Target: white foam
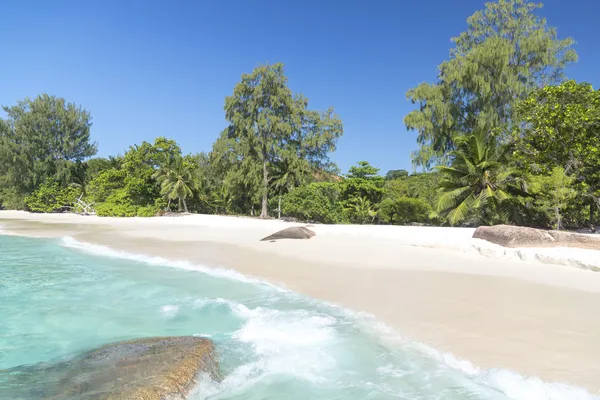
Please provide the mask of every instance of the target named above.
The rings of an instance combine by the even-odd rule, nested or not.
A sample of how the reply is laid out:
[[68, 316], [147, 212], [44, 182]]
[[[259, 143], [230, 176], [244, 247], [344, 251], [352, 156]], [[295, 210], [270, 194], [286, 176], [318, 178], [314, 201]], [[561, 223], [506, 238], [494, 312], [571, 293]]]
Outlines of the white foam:
[[140, 254], [135, 254], [117, 250], [104, 246], [79, 241], [71, 237], [66, 236], [61, 238], [61, 245], [88, 253], [101, 256], [124, 259], [140, 262], [152, 265], [158, 265], [200, 272], [221, 278], [249, 283], [265, 285], [273, 288], [281, 292], [285, 292], [286, 290], [263, 280], [248, 277], [230, 269], [216, 268], [207, 267], [199, 264], [194, 264], [184, 260], [178, 261], [169, 260], [161, 257], [151, 256]]
[[[262, 307], [250, 308], [243, 304], [221, 298], [195, 300], [194, 307], [201, 308], [214, 304], [226, 304], [233, 313], [246, 320], [242, 327], [232, 335], [233, 339], [251, 346], [257, 358], [236, 368], [220, 383], [206, 381], [202, 382], [201, 398], [218, 393], [226, 388], [240, 390], [253, 384], [267, 374], [281, 373], [312, 382], [321, 382], [326, 379], [327, 371], [335, 368], [336, 361], [326, 350], [339, 343], [335, 326], [336, 318], [304, 310], [281, 311]], [[333, 307], [343, 315], [355, 321], [361, 330], [373, 334], [391, 346], [404, 346], [409, 344], [418, 349], [420, 353], [446, 366], [462, 373], [474, 382], [494, 389], [514, 400], [600, 400], [600, 396], [594, 395], [582, 388], [560, 383], [548, 383], [534, 377], [525, 377], [515, 372], [502, 369], [482, 370], [468, 361], [459, 358], [450, 353], [441, 352], [424, 344], [407, 340], [399, 335], [395, 330], [366, 313], [355, 312], [332, 304], [311, 299], [282, 289], [261, 280], [249, 278], [234, 271], [197, 265], [184, 261], [171, 261], [163, 258], [132, 254], [111, 249], [107, 247], [80, 242], [70, 237], [64, 237], [61, 245], [98, 255], [197, 271], [223, 278], [250, 283], [268, 285], [287, 295], [294, 296], [308, 304]], [[403, 373], [390, 365], [377, 368], [378, 373], [396, 376]], [[178, 313], [178, 306], [166, 305], [160, 309], [167, 316]]]
[[174, 318], [179, 312], [179, 306], [177, 305], [163, 305], [160, 310], [163, 315], [167, 318]]
[[[361, 330], [373, 333], [387, 344], [394, 347], [409, 345], [416, 348], [421, 353], [444, 365], [460, 372], [476, 383], [493, 388], [506, 395], [512, 400], [600, 400], [600, 396], [592, 394], [585, 389], [572, 385], [556, 382], [546, 382], [536, 377], [526, 377], [516, 372], [504, 369], [482, 369], [474, 365], [470, 361], [462, 359], [448, 352], [443, 352], [423, 343], [409, 340], [398, 334], [395, 330], [384, 323], [377, 320], [370, 314], [343, 309], [344, 314], [356, 321]], [[392, 365], [386, 365], [376, 369], [380, 373], [398, 377], [406, 373], [397, 369]]]

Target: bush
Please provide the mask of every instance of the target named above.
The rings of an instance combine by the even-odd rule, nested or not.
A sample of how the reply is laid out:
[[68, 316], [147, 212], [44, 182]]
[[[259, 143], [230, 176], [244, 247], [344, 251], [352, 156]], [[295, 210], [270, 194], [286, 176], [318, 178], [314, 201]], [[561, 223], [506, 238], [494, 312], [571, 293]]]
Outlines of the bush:
[[24, 210], [27, 208], [25, 204], [25, 199], [26, 195], [18, 192], [15, 188], [6, 188], [4, 189], [0, 189], [0, 209], [15, 210]]
[[421, 199], [404, 197], [400, 197], [396, 198], [385, 198], [380, 205], [378, 216], [385, 222], [392, 224], [422, 223], [427, 221], [432, 210], [429, 204], [425, 201]]
[[105, 202], [99, 204], [95, 207], [97, 216], [118, 217], [154, 217], [167, 205], [163, 199], [159, 198], [155, 200], [154, 204], [142, 206], [134, 204], [130, 197], [129, 191], [124, 188], [116, 191], [107, 198]]
[[300, 220], [306, 221], [310, 220], [323, 223], [341, 223], [348, 222], [344, 214], [343, 207], [339, 201], [340, 191], [339, 184], [328, 182], [320, 182], [298, 187], [282, 197], [282, 209], [283, 215], [296, 218]]
[[30, 195], [25, 198], [25, 203], [29, 210], [35, 212], [50, 213], [63, 211], [71, 206], [77, 198], [79, 191], [72, 187], [61, 187], [57, 182], [46, 182]]
[[119, 189], [107, 197], [105, 202], [99, 204], [95, 207], [97, 216], [118, 217], [132, 217], [136, 216], [139, 207], [133, 204], [129, 198], [126, 191], [122, 189]]
[[160, 210], [159, 208], [153, 205], [149, 205], [149, 206], [138, 207], [136, 215], [139, 217], [153, 217], [157, 215], [157, 214]]

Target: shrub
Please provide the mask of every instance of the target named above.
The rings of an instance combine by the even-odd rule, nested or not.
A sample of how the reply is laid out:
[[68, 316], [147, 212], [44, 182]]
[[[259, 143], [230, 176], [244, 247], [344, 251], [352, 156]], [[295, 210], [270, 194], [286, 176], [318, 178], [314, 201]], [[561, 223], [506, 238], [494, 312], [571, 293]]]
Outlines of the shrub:
[[149, 205], [149, 206], [138, 207], [136, 215], [139, 217], [153, 217], [157, 215], [157, 214], [160, 210], [159, 208], [153, 205]]
[[392, 224], [404, 224], [416, 222], [421, 223], [427, 221], [432, 210], [429, 204], [425, 201], [421, 199], [404, 197], [400, 197], [396, 198], [385, 198], [380, 205], [378, 215], [383, 221]]
[[118, 217], [133, 217], [137, 215], [138, 206], [134, 205], [129, 198], [126, 191], [122, 189], [119, 189], [107, 197], [105, 202], [99, 204], [95, 207], [97, 216]]
[[58, 183], [49, 181], [43, 184], [35, 191], [30, 195], [25, 198], [25, 203], [29, 210], [35, 212], [50, 213], [63, 211], [71, 206], [77, 198], [79, 191], [72, 187], [61, 187]]
[[27, 208], [25, 204], [25, 199], [26, 195], [20, 193], [14, 188], [8, 188], [0, 189], [0, 209], [15, 210], [24, 210]]
[[341, 203], [339, 201], [340, 191], [339, 184], [328, 182], [320, 182], [298, 187], [282, 197], [282, 211], [284, 215], [296, 218], [303, 221], [311, 220], [323, 223], [340, 223], [347, 222]]

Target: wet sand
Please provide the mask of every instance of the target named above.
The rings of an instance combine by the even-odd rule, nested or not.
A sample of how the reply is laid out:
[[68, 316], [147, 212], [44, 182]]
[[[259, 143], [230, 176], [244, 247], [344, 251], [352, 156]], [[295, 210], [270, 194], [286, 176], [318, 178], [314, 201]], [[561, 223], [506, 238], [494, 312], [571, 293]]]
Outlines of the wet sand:
[[[0, 224], [8, 231], [31, 236], [71, 236], [80, 241], [99, 244], [133, 253], [147, 254], [229, 269], [268, 280], [307, 295], [335, 303], [354, 310], [368, 312], [395, 329], [403, 336], [427, 343], [438, 349], [468, 360], [483, 368], [506, 368], [550, 382], [557, 381], [581, 386], [600, 394], [600, 317], [600, 274], [571, 267], [495, 259], [464, 252], [454, 246], [447, 248], [430, 248], [401, 245], [391, 237], [378, 237], [348, 230], [336, 231], [327, 227], [315, 227], [318, 236], [308, 241], [259, 242], [259, 239], [279, 226], [275, 221], [245, 222], [226, 220], [222, 226], [184, 218], [118, 221], [107, 219], [54, 219], [43, 224], [29, 221], [7, 220], [0, 213]], [[466, 236], [464, 231], [455, 231], [454, 237]]]

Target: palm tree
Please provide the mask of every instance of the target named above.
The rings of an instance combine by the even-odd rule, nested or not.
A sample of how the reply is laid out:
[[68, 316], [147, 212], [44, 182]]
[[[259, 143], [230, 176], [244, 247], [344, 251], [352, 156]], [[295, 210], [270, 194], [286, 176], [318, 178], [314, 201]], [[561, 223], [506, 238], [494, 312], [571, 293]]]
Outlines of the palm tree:
[[501, 144], [492, 136], [487, 137], [482, 133], [477, 133], [456, 139], [456, 149], [451, 153], [452, 161], [450, 166], [440, 166], [436, 168], [442, 173], [440, 194], [437, 205], [437, 211], [448, 218], [448, 222], [452, 225], [456, 225], [474, 216], [486, 225], [518, 219], [523, 206], [517, 197], [529, 195], [520, 186], [520, 182], [516, 174], [516, 170], [507, 166], [510, 146]]
[[193, 196], [192, 189], [194, 185], [194, 181], [191, 166], [180, 156], [178, 155], [173, 157], [169, 157], [169, 160], [155, 172], [153, 176], [160, 185], [160, 193], [164, 198], [168, 200], [168, 204], [167, 208], [170, 208], [171, 201], [177, 199], [179, 204], [179, 211], [181, 211], [182, 205], [185, 212], [188, 213], [186, 198]]
[[215, 208], [216, 213], [229, 214], [233, 203], [233, 197], [227, 187], [223, 185], [218, 189], [217, 189], [212, 192], [212, 201]]
[[350, 199], [348, 208], [346, 206], [346, 211], [350, 213], [351, 219], [355, 222], [361, 224], [372, 222], [377, 215], [377, 210], [366, 196], [361, 197], [355, 197]]

